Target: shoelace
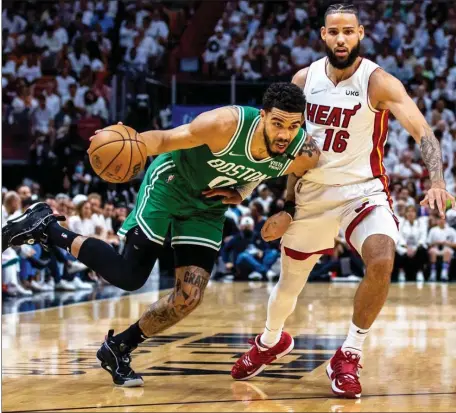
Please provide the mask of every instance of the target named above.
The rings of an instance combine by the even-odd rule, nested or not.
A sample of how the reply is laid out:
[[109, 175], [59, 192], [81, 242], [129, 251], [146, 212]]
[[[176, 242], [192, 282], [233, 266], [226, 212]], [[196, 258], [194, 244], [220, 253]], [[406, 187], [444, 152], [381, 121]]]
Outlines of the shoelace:
[[[257, 352], [258, 356], [257, 357], [259, 362], [264, 363], [269, 362], [271, 357], [270, 351], [268, 350], [264, 351], [260, 351], [256, 343], [255, 338], [252, 338], [248, 340], [248, 344], [249, 344], [257, 348]], [[249, 356], [250, 351], [245, 355], [244, 359], [248, 357], [248, 360], [251, 365], [253, 365]]]
[[337, 360], [334, 366], [334, 370], [337, 374], [337, 376], [342, 376], [348, 383], [353, 384], [358, 384], [358, 369], [362, 369], [362, 365], [359, 363], [360, 359], [359, 355], [347, 351], [343, 353], [345, 357]]

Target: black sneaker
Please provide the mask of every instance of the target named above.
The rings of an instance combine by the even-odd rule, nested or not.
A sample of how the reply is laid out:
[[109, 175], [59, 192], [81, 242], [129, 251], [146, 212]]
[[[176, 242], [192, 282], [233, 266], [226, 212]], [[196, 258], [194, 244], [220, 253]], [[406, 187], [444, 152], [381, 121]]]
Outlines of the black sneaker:
[[141, 376], [135, 373], [130, 367], [131, 359], [131, 352], [134, 348], [129, 347], [122, 343], [119, 345], [112, 340], [114, 330], [109, 330], [108, 335], [105, 339], [105, 341], [101, 347], [97, 352], [97, 358], [101, 363], [101, 367], [107, 371], [112, 375], [113, 381], [116, 386], [127, 387], [139, 387], [144, 385], [144, 382]]
[[66, 217], [60, 216], [55, 216], [49, 205], [43, 202], [39, 202], [30, 206], [23, 214], [7, 223], [2, 229], [2, 252], [9, 247], [19, 246], [25, 244], [33, 245], [34, 244], [41, 243], [46, 244], [47, 238], [45, 231], [48, 225], [53, 222], [64, 221]]

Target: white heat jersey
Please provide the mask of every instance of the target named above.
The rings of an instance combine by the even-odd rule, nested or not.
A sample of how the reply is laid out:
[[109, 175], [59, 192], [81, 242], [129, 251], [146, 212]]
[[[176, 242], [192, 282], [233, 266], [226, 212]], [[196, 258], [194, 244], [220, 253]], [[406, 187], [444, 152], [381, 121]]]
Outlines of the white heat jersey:
[[388, 111], [376, 111], [370, 104], [368, 97], [368, 88], [370, 75], [380, 66], [367, 59], [363, 58], [358, 68], [350, 78], [341, 81], [336, 87], [326, 74], [327, 57], [310, 64], [303, 93], [307, 101], [305, 115], [307, 132], [316, 140], [321, 151], [321, 155], [317, 167], [306, 173], [303, 180], [326, 185], [345, 185], [364, 182], [378, 177], [386, 190], [388, 182], [383, 163], [383, 155], [388, 129]]

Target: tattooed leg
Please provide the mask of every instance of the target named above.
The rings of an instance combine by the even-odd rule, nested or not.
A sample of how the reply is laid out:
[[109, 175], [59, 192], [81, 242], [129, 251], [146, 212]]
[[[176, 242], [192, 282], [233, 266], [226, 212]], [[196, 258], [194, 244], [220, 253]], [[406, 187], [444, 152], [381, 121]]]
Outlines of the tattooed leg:
[[202, 268], [194, 266], [181, 267], [176, 269], [176, 280], [174, 290], [149, 307], [139, 320], [139, 326], [144, 335], [149, 337], [168, 328], [187, 316], [201, 303], [205, 289], [210, 278], [210, 274]]

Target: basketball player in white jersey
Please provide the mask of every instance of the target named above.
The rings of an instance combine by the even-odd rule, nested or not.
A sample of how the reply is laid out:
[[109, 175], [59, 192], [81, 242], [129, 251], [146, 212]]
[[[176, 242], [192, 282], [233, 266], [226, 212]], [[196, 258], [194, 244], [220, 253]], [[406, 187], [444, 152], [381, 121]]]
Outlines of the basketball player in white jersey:
[[288, 178], [286, 210], [268, 219], [262, 231], [263, 238], [268, 241], [282, 237], [282, 269], [280, 279], [270, 296], [265, 330], [252, 341], [252, 348], [236, 362], [231, 373], [234, 379], [245, 380], [259, 374], [267, 365], [289, 353], [293, 348], [293, 338], [283, 330], [286, 319], [293, 311], [310, 272], [322, 254], [331, 252], [339, 229], [343, 229], [347, 241], [362, 257], [366, 266], [366, 274], [355, 295], [353, 315], [347, 338], [330, 361], [326, 369], [334, 393], [340, 397], [357, 398], [361, 395], [359, 372], [363, 343], [387, 296], [398, 234], [397, 221], [392, 211], [387, 178], [382, 161], [388, 126], [388, 113], [391, 112], [420, 145], [423, 159], [429, 171], [432, 186], [422, 204], [434, 209], [436, 205], [441, 216], [445, 217], [445, 204], [448, 199], [455, 205], [454, 198], [445, 190], [440, 146], [430, 127], [413, 101], [407, 94], [401, 82], [370, 61], [359, 57], [360, 42], [364, 36], [364, 28], [359, 23], [356, 7], [339, 4], [330, 6], [325, 15], [325, 26], [321, 28], [321, 36], [326, 45], [327, 57], [317, 61], [296, 73], [292, 81], [301, 87], [306, 98], [306, 130], [316, 141], [321, 151], [318, 166], [300, 178]]

